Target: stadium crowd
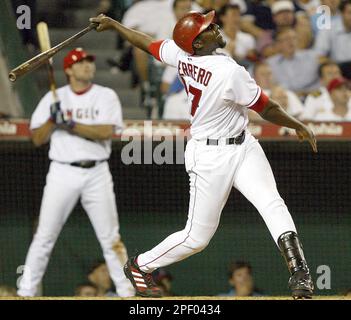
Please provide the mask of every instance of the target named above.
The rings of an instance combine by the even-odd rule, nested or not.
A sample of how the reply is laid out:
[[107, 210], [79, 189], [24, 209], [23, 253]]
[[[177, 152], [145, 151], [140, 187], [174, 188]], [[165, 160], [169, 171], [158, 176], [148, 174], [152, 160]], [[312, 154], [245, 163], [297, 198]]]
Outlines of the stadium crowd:
[[[125, 11], [116, 13], [111, 8], [116, 7], [113, 1], [104, 0], [100, 6], [101, 11], [119, 18], [127, 26], [149, 34], [157, 39], [172, 38], [172, 29], [178, 19], [191, 10], [206, 12], [212, 9], [216, 10], [216, 21], [222, 28], [227, 44], [223, 50], [217, 50], [218, 53], [229, 55], [250, 72], [268, 95], [280, 102], [287, 111], [301, 120], [320, 121], [351, 121], [351, 92], [349, 88], [349, 82], [351, 78], [351, 0], [345, 0], [251, 0], [149, 0], [129, 2], [124, 5]], [[125, 53], [119, 61], [110, 61], [111, 65], [118, 65], [123, 71], [127, 66], [134, 70], [142, 91], [142, 103], [145, 108], [151, 110], [158, 105], [158, 116], [170, 120], [188, 119], [189, 115], [185, 90], [178, 78], [175, 69], [164, 66], [140, 50], [131, 48], [128, 44], [124, 44], [123, 49]], [[260, 121], [258, 115], [253, 112], [249, 115], [252, 121]]]
[[[216, 23], [221, 26], [227, 44], [224, 49], [217, 49], [217, 53], [230, 56], [250, 72], [268, 95], [272, 96], [290, 113], [301, 120], [316, 121], [351, 121], [351, 93], [350, 89], [351, 71], [351, 0], [99, 0], [96, 9], [96, 14], [103, 13], [123, 23], [128, 27], [147, 33], [157, 39], [172, 38], [173, 27], [180, 18], [190, 11], [206, 12], [216, 10]], [[147, 118], [174, 120], [188, 120], [190, 116], [187, 103], [187, 96], [181, 82], [178, 78], [176, 69], [165, 66], [141, 50], [134, 48], [117, 36], [118, 49], [123, 53], [116, 58], [112, 57], [106, 61], [113, 68], [118, 68], [124, 72], [132, 72], [132, 87], [139, 86], [141, 94], [141, 105], [146, 111]], [[28, 48], [38, 45], [33, 34], [28, 31], [22, 35]], [[263, 121], [256, 113], [250, 112], [250, 121]], [[68, 18], [56, 17], [57, 23], [63, 26]], [[27, 0], [31, 7], [35, 8], [36, 0]], [[61, 0], [63, 6], [68, 6], [69, 1]], [[17, 0], [12, 3], [16, 8]]]

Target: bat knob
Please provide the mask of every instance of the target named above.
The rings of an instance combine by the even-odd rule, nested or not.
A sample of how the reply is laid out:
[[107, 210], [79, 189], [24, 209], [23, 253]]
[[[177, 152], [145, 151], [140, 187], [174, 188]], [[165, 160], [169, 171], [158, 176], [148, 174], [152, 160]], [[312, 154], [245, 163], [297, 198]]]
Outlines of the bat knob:
[[9, 79], [11, 82], [15, 82], [17, 78], [18, 77], [14, 74], [16, 73], [11, 72], [10, 74], [9, 72]]

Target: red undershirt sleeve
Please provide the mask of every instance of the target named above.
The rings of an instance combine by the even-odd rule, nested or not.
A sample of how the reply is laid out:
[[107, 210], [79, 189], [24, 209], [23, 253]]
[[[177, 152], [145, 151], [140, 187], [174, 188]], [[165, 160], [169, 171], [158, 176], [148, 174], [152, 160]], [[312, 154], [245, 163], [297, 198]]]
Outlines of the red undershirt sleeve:
[[164, 41], [165, 40], [159, 40], [151, 43], [148, 48], [150, 54], [158, 60], [161, 61], [160, 54], [160, 50], [161, 46]]
[[249, 108], [259, 113], [263, 111], [267, 105], [269, 100], [269, 97], [261, 91], [260, 97], [258, 98], [259, 99], [255, 102], [256, 103]]

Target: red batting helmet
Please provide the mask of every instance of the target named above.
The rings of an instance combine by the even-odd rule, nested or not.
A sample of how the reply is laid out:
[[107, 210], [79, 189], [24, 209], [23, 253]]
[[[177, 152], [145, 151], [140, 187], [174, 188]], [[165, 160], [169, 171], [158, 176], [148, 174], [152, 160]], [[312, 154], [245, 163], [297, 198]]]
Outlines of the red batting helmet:
[[202, 32], [213, 22], [215, 15], [215, 11], [213, 10], [206, 14], [202, 14], [197, 12], [192, 12], [186, 15], [178, 21], [173, 31], [173, 38], [176, 44], [183, 50], [191, 54], [195, 54], [194, 53], [192, 45], [195, 38]]

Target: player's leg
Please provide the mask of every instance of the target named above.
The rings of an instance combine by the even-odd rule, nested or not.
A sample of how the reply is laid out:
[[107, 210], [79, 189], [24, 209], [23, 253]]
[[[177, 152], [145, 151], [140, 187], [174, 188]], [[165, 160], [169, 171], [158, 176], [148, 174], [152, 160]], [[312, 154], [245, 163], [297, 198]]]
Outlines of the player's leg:
[[26, 258], [24, 272], [19, 285], [18, 295], [23, 296], [35, 296], [39, 285], [45, 272], [53, 248], [59, 234], [68, 217], [79, 197], [79, 184], [78, 186], [79, 177], [73, 177], [69, 166], [52, 162], [47, 177], [42, 199], [38, 226]]
[[285, 259], [292, 277], [290, 281], [290, 286], [293, 291], [293, 295], [300, 295], [311, 296], [313, 287], [306, 262], [293, 220], [288, 209], [280, 195], [277, 189], [275, 180], [269, 163], [259, 143], [250, 134], [246, 143], [246, 153], [241, 165], [238, 167], [234, 181], [234, 187], [238, 189], [258, 210], [266, 224], [273, 238]]
[[292, 218], [286, 206], [277, 189], [275, 179], [269, 163], [259, 143], [249, 134], [247, 139], [245, 155], [235, 175], [234, 186], [238, 190], [254, 205], [261, 215], [267, 226], [275, 242], [278, 244], [279, 236], [284, 233], [290, 231], [296, 232], [296, 228]]
[[186, 157], [186, 166], [190, 179], [190, 196], [188, 218], [186, 225], [184, 229], [169, 236], [154, 248], [138, 256], [136, 261], [131, 259], [125, 269], [127, 274], [140, 295], [151, 296], [154, 292], [148, 292], [148, 289], [153, 288], [152, 284], [148, 283], [152, 279], [147, 275], [157, 268], [166, 266], [186, 258], [201, 251], [206, 247], [213, 236], [218, 226], [222, 210], [226, 202], [232, 186], [233, 180], [233, 174], [235, 170], [235, 164], [236, 155], [214, 146], [208, 146], [196, 149], [194, 143], [190, 141], [187, 146]]
[[124, 274], [123, 267], [128, 258], [126, 249], [121, 239], [119, 231], [119, 225], [115, 195], [113, 189], [113, 181], [107, 163], [103, 163], [93, 169], [89, 169], [89, 176], [86, 184], [82, 192], [81, 202], [88, 215], [96, 234], [102, 248], [104, 257], [112, 279], [116, 287], [118, 295], [122, 297], [134, 296], [135, 292], [131, 284]]

